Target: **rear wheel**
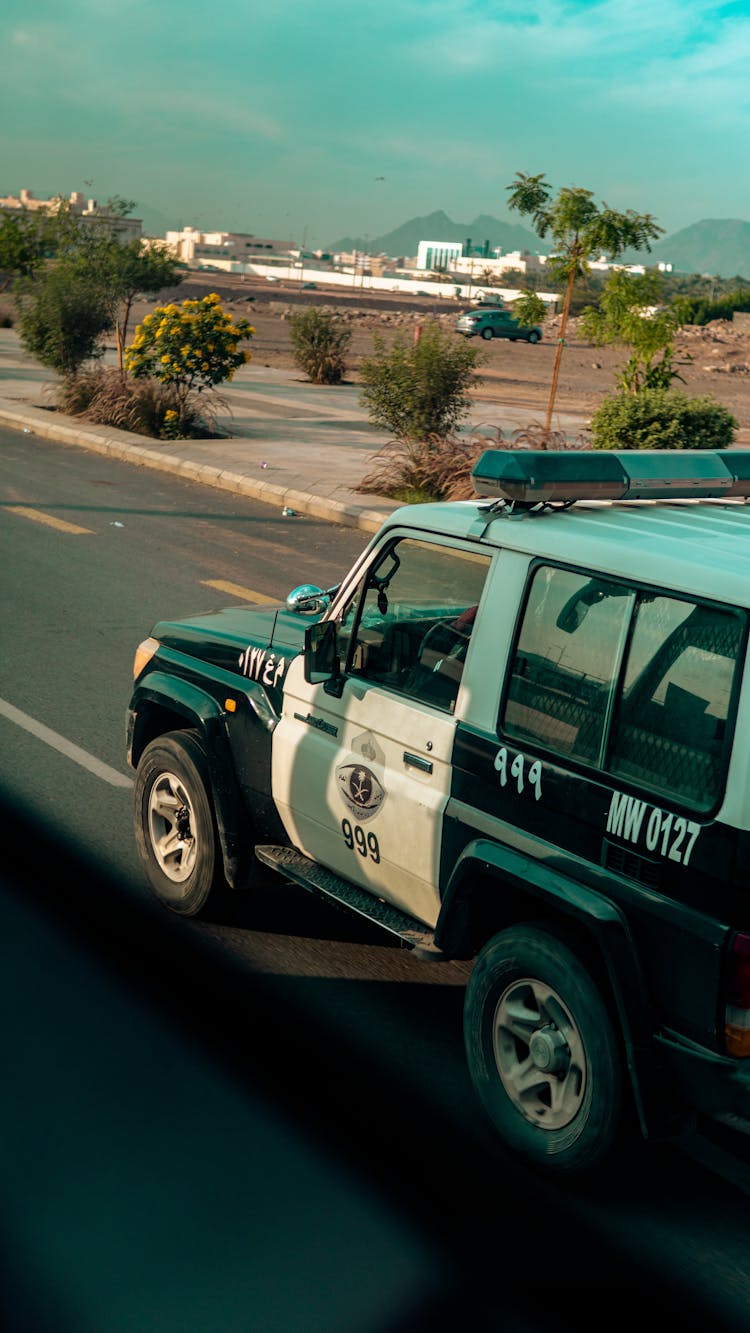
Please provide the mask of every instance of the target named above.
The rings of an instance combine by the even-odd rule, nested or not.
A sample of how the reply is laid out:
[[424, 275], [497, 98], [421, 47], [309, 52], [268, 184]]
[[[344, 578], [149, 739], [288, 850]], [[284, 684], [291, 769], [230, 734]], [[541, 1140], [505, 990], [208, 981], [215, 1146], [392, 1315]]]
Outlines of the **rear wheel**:
[[151, 742], [144, 751], [137, 769], [135, 788], [135, 835], [140, 860], [151, 888], [160, 902], [179, 915], [194, 916], [204, 909], [212, 896], [225, 886], [211, 798], [206, 755], [197, 732], [171, 732]]
[[493, 339], [493, 331], [490, 327], [486, 327], [481, 331], [481, 335], [483, 339], [488, 340]]
[[479, 954], [467, 987], [464, 1014], [465, 1045], [471, 1078], [489, 1116], [506, 1144], [536, 1167], [568, 1177], [586, 1175], [602, 1163], [611, 1152], [618, 1134], [622, 1103], [622, 1065], [615, 1031], [601, 992], [586, 969], [586, 961], [549, 929], [521, 924], [493, 937]]

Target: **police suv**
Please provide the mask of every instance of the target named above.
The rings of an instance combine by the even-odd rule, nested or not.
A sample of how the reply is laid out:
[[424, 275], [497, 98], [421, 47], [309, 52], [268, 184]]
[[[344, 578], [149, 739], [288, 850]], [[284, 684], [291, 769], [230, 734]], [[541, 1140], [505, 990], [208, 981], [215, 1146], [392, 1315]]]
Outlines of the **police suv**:
[[704, 1116], [750, 1123], [750, 679], [746, 663], [750, 593], [750, 450], [703, 453], [487, 450], [473, 469], [476, 500], [403, 507], [388, 519], [335, 590], [302, 585], [278, 608], [239, 608], [158, 625], [136, 651], [127, 740], [135, 781], [135, 835], [145, 874], [158, 899], [179, 915], [197, 915], [215, 892], [249, 885], [273, 871], [366, 916], [426, 960], [469, 960], [464, 1012], [467, 1065], [479, 1098], [504, 1142], [534, 1165], [572, 1178], [600, 1166], [630, 1129], [650, 1137], [674, 1135]]

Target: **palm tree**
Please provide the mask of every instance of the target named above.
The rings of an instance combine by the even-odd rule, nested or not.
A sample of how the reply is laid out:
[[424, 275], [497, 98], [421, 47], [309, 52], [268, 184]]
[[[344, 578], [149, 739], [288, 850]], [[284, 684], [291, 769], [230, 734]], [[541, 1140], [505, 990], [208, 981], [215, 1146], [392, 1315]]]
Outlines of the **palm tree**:
[[575, 280], [589, 271], [588, 260], [593, 256], [606, 255], [614, 261], [626, 250], [651, 250], [649, 242], [664, 232], [650, 214], [639, 214], [630, 209], [624, 213], [596, 204], [591, 191], [578, 187], [561, 188], [554, 198], [543, 173], [532, 176], [518, 172], [514, 183], [506, 187], [509, 193], [509, 207], [524, 215], [530, 215], [534, 229], [540, 238], [549, 233], [554, 243], [554, 250], [547, 266], [566, 287], [544, 432], [550, 432], [562, 353]]

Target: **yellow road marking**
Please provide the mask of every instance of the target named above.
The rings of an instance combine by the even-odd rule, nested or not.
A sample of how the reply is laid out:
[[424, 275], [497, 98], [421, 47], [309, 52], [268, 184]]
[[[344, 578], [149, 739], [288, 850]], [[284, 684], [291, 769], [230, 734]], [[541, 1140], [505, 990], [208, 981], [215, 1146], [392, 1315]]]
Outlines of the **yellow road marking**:
[[215, 581], [205, 580], [201, 584], [245, 601], [257, 603], [277, 604], [279, 599], [268, 596], [234, 583], [220, 580]]
[[94, 535], [94, 531], [44, 513], [35, 509], [22, 506], [7, 506], [6, 511], [32, 520], [60, 531], [76, 535]]

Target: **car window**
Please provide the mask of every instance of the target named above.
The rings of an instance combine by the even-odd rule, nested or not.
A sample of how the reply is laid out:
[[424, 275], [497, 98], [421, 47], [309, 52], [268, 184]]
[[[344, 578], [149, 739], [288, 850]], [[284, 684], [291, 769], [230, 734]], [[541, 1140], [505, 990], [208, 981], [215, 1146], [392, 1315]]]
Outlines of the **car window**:
[[611, 713], [615, 683], [622, 657], [634, 593], [621, 584], [607, 583], [605, 595], [589, 576], [564, 569], [541, 567], [534, 575], [513, 663], [501, 727], [509, 737], [536, 742], [552, 750], [591, 763], [601, 763], [607, 720]]
[[670, 793], [699, 808], [711, 808], [719, 794], [726, 727], [744, 630], [742, 613], [663, 596], [638, 600], [622, 695], [614, 725], [610, 761], [612, 772]]
[[466, 654], [489, 564], [489, 556], [406, 537], [388, 546], [364, 579], [343, 613], [337, 637], [346, 673], [453, 712], [464, 667]]
[[705, 605], [558, 568], [541, 567], [534, 573], [514, 655], [501, 723], [505, 735], [607, 770], [614, 776], [641, 784], [696, 808], [710, 810], [720, 795], [724, 761], [724, 744], [745, 633], [745, 614], [734, 609]]

